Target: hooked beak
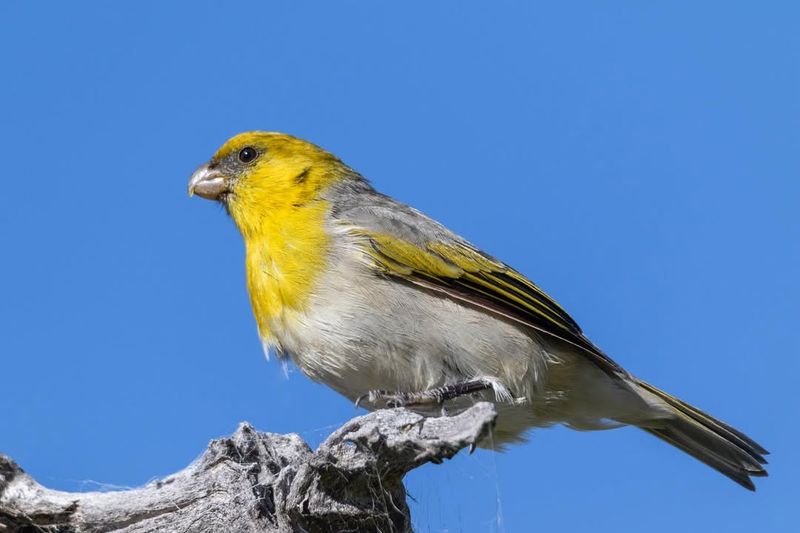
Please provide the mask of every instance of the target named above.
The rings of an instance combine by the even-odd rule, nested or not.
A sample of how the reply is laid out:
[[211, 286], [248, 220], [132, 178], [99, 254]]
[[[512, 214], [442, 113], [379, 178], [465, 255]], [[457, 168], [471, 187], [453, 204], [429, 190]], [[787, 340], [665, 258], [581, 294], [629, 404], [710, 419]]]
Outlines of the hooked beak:
[[188, 188], [188, 193], [190, 197], [196, 194], [204, 199], [215, 200], [228, 191], [224, 176], [217, 170], [210, 167], [209, 164], [204, 164], [197, 169], [192, 175], [189, 181]]

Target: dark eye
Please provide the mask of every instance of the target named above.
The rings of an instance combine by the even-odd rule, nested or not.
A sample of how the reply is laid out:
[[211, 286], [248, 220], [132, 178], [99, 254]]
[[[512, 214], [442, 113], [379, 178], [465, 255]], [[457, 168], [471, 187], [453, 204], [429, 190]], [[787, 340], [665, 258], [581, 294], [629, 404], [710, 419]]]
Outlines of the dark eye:
[[258, 156], [258, 152], [252, 147], [249, 146], [242, 149], [238, 154], [238, 159], [243, 163], [247, 163], [251, 162]]

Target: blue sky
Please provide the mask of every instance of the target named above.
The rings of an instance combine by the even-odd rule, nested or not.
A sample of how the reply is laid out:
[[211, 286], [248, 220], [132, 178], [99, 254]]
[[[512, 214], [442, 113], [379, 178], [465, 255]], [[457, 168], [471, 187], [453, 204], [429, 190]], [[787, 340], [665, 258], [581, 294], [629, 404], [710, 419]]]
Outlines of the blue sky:
[[419, 531], [745, 531], [787, 531], [796, 520], [798, 456], [800, 269], [800, 42], [796, 2], [729, 2], [373, 2], [137, 2], [34, 3], [0, 2], [0, 130], [5, 200], [0, 211], [0, 388], [2, 395], [0, 447], [40, 481], [55, 489], [91, 489], [97, 482], [131, 487], [184, 467], [215, 437], [231, 433], [242, 419], [271, 432], [297, 432], [314, 445], [356, 412], [349, 402], [301, 375], [264, 360], [246, 296], [242, 240], [218, 206], [185, 196], [187, 177], [229, 136], [248, 129], [281, 130], [305, 137], [333, 151], [372, 180], [379, 189], [421, 209], [536, 280], [567, 308], [591, 338], [630, 370], [746, 431], [772, 451], [770, 473], [753, 495], [681, 453], [635, 429], [583, 434], [559, 428], [534, 432], [530, 442], [498, 455], [482, 451], [412, 473], [407, 482]]

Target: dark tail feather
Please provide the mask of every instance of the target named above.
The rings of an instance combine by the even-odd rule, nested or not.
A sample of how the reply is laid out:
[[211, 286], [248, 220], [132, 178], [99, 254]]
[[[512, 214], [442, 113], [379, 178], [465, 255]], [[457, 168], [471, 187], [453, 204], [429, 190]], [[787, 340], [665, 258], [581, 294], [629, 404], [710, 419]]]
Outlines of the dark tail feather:
[[681, 449], [749, 490], [756, 490], [750, 477], [764, 477], [768, 475], [763, 465], [768, 464], [764, 457], [768, 452], [761, 446], [744, 434], [694, 407], [662, 391], [645, 382], [637, 380], [636, 384], [662, 400], [673, 409], [675, 417], [656, 420], [652, 425], [641, 425], [642, 429]]

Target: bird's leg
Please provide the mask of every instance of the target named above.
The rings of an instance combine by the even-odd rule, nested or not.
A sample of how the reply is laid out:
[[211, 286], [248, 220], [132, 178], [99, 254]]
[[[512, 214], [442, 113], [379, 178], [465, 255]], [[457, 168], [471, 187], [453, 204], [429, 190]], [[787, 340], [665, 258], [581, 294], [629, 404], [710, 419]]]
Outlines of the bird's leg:
[[372, 390], [356, 399], [356, 408], [365, 400], [372, 404], [379, 402], [384, 402], [385, 407], [389, 408], [428, 405], [439, 405], [447, 400], [493, 388], [489, 381], [479, 379], [446, 385], [429, 390], [414, 392], [393, 392], [382, 390]]

